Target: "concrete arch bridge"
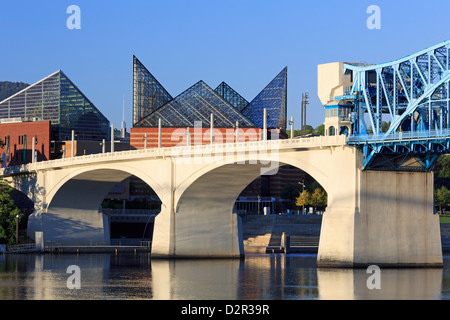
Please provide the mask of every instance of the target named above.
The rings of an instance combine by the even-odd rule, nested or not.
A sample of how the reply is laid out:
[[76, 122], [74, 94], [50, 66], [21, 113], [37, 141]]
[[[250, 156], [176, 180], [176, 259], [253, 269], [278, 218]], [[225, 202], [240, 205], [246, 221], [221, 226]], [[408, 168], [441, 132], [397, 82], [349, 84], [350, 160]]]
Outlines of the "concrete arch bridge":
[[347, 136], [314, 136], [309, 138], [167, 148], [159, 148], [107, 153], [34, 163], [18, 167], [4, 168], [2, 174], [17, 189], [28, 195], [35, 203], [35, 212], [29, 217], [28, 232], [32, 238], [36, 231], [43, 231], [44, 239], [67, 244], [91, 241], [108, 243], [107, 222], [100, 208], [102, 200], [115, 184], [132, 175], [137, 176], [151, 187], [162, 201], [162, 210], [155, 220], [151, 256], [166, 258], [236, 258], [244, 255], [240, 217], [233, 212], [233, 206], [240, 192], [259, 175], [275, 174], [280, 164], [290, 164], [307, 172], [323, 186], [328, 195], [328, 206], [323, 218], [318, 256], [318, 266], [356, 267], [372, 264], [391, 266], [442, 266], [442, 256], [438, 216], [433, 214], [433, 172], [402, 172], [362, 171], [363, 156], [359, 150], [347, 144]]

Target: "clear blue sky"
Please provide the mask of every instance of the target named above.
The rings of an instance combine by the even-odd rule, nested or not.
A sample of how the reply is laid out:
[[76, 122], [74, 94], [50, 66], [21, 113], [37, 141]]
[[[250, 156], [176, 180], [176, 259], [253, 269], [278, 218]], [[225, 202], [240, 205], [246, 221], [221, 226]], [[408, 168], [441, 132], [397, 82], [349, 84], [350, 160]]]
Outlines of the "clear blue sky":
[[[317, 64], [339, 61], [379, 63], [393, 60], [450, 39], [450, 2], [446, 0], [429, 0], [425, 2], [414, 0], [345, 0], [341, 1], [265, 0], [166, 0], [162, 1], [142, 0], [117, 1], [95, 0], [33, 0], [11, 1], [0, 0], [0, 80], [34, 83], [61, 68], [115, 126], [119, 128], [122, 117], [122, 100], [125, 95], [127, 128], [131, 128], [132, 96], [132, 54], [136, 55], [141, 61], [174, 97], [198, 81], [203, 80], [213, 88], [224, 80], [250, 101], [286, 66], [288, 66], [288, 116], [294, 115], [297, 129], [300, 119], [300, 102], [302, 93], [309, 90], [311, 96], [307, 122], [315, 127], [323, 122], [323, 109], [317, 96]], [[67, 7], [74, 4], [81, 8], [81, 30], [70, 30], [66, 27]], [[381, 30], [370, 30], [366, 27], [367, 7], [374, 4], [381, 8]]]

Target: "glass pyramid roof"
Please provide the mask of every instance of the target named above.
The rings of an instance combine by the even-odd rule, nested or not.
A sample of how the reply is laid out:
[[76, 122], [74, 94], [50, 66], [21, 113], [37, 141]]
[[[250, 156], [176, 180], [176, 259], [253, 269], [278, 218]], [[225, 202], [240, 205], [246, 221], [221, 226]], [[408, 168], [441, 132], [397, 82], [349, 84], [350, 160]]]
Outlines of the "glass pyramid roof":
[[51, 121], [51, 139], [57, 141], [67, 140], [70, 139], [72, 130], [75, 130], [77, 140], [97, 140], [107, 139], [109, 134], [109, 122], [99, 110], [94, 105], [74, 84], [61, 70], [60, 70], [33, 84], [0, 102], [0, 119], [6, 119], [19, 118], [23, 121]]
[[256, 126], [262, 128], [263, 126], [263, 111], [265, 107], [267, 110], [267, 128], [280, 128], [286, 131], [287, 95], [287, 66], [242, 110], [242, 114], [252, 121]]
[[238, 110], [241, 111], [250, 103], [240, 95], [233, 89], [227, 84], [223, 82], [213, 91], [215, 91], [221, 96]]
[[195, 121], [201, 121], [203, 127], [210, 126], [210, 120], [211, 114], [214, 114], [214, 127], [234, 127], [238, 121], [240, 127], [254, 127], [253, 123], [245, 117], [232, 105], [204, 82], [200, 81], [191, 87], [166, 104], [151, 113], [135, 126], [150, 127], [156, 127], [161, 117], [162, 127], [193, 127]]
[[183, 127], [194, 126], [194, 121], [201, 121], [203, 126], [209, 126], [211, 113], [215, 116], [214, 127], [234, 127], [237, 121], [241, 127], [254, 127], [263, 128], [263, 110], [267, 108], [267, 128], [279, 128], [286, 131], [287, 97], [287, 66], [250, 102], [250, 103], [227, 84], [223, 82], [214, 90], [201, 80], [175, 98], [173, 98], [142, 64], [137, 58], [133, 55], [133, 119], [135, 127], [157, 127], [161, 117], [163, 127]]
[[135, 125], [152, 112], [168, 102], [173, 98], [166, 90], [135, 56], [133, 56], [133, 122]]
[[60, 113], [59, 136], [61, 140], [65, 140], [70, 137], [73, 129], [76, 135], [76, 140], [98, 141], [104, 139], [108, 139], [110, 132], [109, 128], [110, 124], [108, 120], [80, 90], [76, 86], [63, 72], [60, 72], [60, 105], [59, 103]]

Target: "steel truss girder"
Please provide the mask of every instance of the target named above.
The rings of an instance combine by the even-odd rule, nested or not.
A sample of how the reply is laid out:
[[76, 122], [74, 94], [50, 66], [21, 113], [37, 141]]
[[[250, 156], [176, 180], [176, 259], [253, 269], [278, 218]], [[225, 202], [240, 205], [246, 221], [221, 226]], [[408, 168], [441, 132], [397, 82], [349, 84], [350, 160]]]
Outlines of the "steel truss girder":
[[[407, 57], [389, 63], [376, 65], [364, 66], [345, 64], [345, 71], [353, 72], [353, 90], [359, 93], [358, 107], [369, 115], [370, 126], [375, 134], [381, 132], [381, 117], [383, 113], [387, 121], [392, 122], [386, 134], [397, 131], [404, 121], [412, 116], [422, 102], [429, 100], [439, 86], [450, 81], [449, 62], [449, 54], [450, 40]], [[369, 73], [376, 75], [376, 83], [369, 83]], [[448, 94], [445, 100], [440, 102], [447, 108]], [[369, 91], [375, 85], [377, 90]], [[358, 123], [355, 128], [362, 124]]]
[[[414, 166], [415, 170], [431, 170], [437, 158], [440, 154], [449, 152], [450, 124], [450, 40], [395, 61], [383, 64], [365, 66], [348, 64], [344, 64], [344, 72], [353, 72], [353, 92], [358, 92], [358, 98], [355, 104], [355, 122], [354, 135], [349, 138], [349, 144], [356, 146], [363, 154], [363, 169], [370, 169], [385, 167], [390, 167], [394, 170], [410, 170], [411, 158], [416, 159], [418, 166]], [[425, 130], [433, 133], [432, 139], [425, 139], [421, 141], [407, 137], [403, 140], [393, 141], [389, 139], [392, 135], [400, 132], [409, 133], [411, 138], [416, 131], [421, 132]], [[387, 132], [382, 132], [382, 121], [391, 122]], [[373, 136], [361, 134], [360, 127], [364, 127], [365, 132], [372, 130]], [[368, 118], [370, 129], [365, 123]], [[364, 114], [368, 115], [365, 120]]]
[[414, 171], [427, 172], [432, 170], [438, 158], [440, 157], [441, 153], [437, 152], [424, 153], [422, 152], [417, 152], [407, 149], [403, 150], [399, 149], [395, 152], [393, 150], [389, 150], [389, 152], [384, 152], [384, 146], [377, 152], [372, 152], [373, 150], [363, 148], [362, 152], [363, 154], [363, 170], [373, 170], [396, 171]]
[[430, 141], [425, 140], [421, 141], [406, 141], [395, 144], [387, 142], [368, 143], [354, 145], [363, 154], [363, 170], [412, 171], [431, 171], [434, 165], [441, 154], [450, 153], [450, 143], [448, 140]]

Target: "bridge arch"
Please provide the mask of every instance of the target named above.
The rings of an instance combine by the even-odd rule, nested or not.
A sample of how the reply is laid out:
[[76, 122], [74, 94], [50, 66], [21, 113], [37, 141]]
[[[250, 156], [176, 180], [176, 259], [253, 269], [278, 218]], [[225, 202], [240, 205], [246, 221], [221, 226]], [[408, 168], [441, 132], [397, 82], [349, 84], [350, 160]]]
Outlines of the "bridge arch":
[[[264, 174], [277, 174], [278, 168], [284, 165], [290, 165], [302, 170], [308, 174], [318, 182], [327, 192], [328, 186], [328, 174], [324, 168], [326, 168], [325, 154], [333, 151], [327, 149], [318, 153], [314, 151], [306, 151], [302, 155], [282, 154], [283, 161], [279, 160], [279, 156], [274, 157], [269, 155], [264, 155], [254, 154], [246, 157], [245, 162], [239, 163], [232, 160], [221, 163], [214, 163], [201, 167], [178, 185], [176, 191], [177, 199], [181, 199], [186, 196], [186, 192], [190, 187], [195, 187], [195, 183], [200, 182], [204, 179], [215, 182], [228, 171], [235, 181], [238, 185], [235, 192], [237, 197], [244, 188], [251, 182], [258, 177]], [[224, 179], [224, 183], [236, 184], [232, 179]], [[236, 190], [242, 188], [241, 190]]]
[[108, 221], [102, 213], [101, 205], [105, 197], [114, 187], [118, 183], [131, 176], [135, 176], [147, 184], [160, 198], [164, 204], [164, 198], [163, 187], [140, 168], [115, 164], [117, 165], [105, 165], [93, 167], [82, 167], [75, 170], [61, 170], [63, 172], [52, 177], [56, 182], [52, 185], [48, 183], [49, 189], [46, 194], [46, 205], [40, 215], [40, 219], [35, 220], [33, 226], [29, 226], [30, 230], [39, 231], [40, 228], [44, 233], [47, 240], [63, 244], [68, 243], [72, 244], [87, 241], [93, 243], [108, 244], [110, 239]]
[[[187, 236], [190, 229], [189, 224], [201, 221], [208, 221], [210, 218], [198, 216], [200, 212], [206, 215], [216, 216], [217, 222], [221, 219], [218, 215], [231, 217], [236, 200], [242, 192], [252, 181], [261, 176], [265, 166], [258, 164], [245, 164], [228, 163], [220, 166], [210, 166], [199, 172], [195, 180], [187, 186], [182, 186], [184, 191], [178, 190], [181, 194], [177, 203], [176, 214], [197, 216], [197, 218], [192, 220], [186, 220], [188, 225], [177, 224], [181, 232]], [[328, 194], [327, 175], [315, 166], [303, 160], [291, 161], [288, 158], [287, 161], [277, 162], [277, 167], [267, 174], [276, 174], [279, 167], [286, 165], [290, 165], [299, 169], [308, 174], [322, 186]]]
[[[88, 177], [92, 174], [98, 174], [100, 178], [104, 177], [112, 182], [118, 183], [124, 179], [131, 176], [136, 176], [152, 188], [158, 196], [163, 193], [164, 187], [154, 179], [145, 171], [130, 165], [122, 165], [118, 166], [112, 163], [112, 165], [90, 166], [78, 168], [74, 170], [66, 170], [61, 176], [57, 177], [57, 181], [46, 191], [46, 201], [48, 204], [52, 202], [52, 200], [61, 187], [71, 180], [80, 178], [81, 177]], [[90, 180], [95, 180], [93, 175]]]

